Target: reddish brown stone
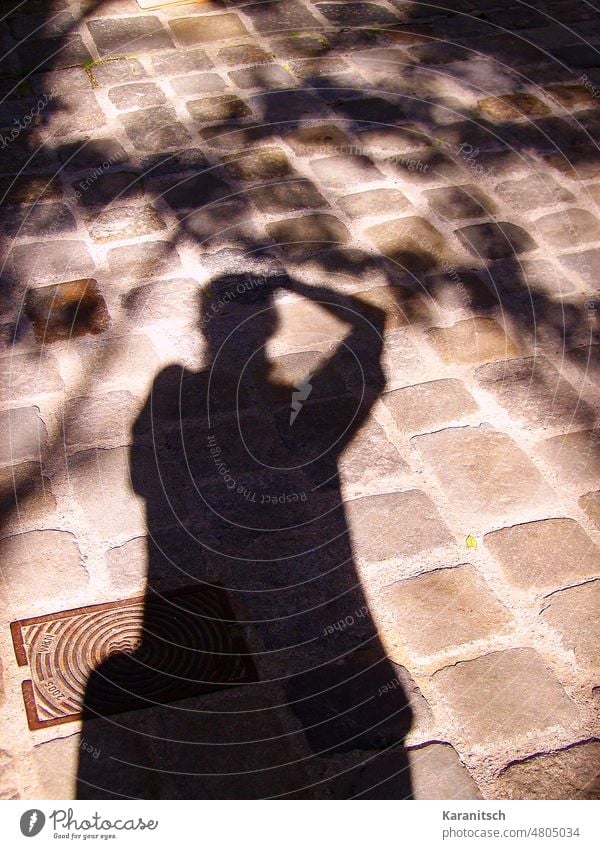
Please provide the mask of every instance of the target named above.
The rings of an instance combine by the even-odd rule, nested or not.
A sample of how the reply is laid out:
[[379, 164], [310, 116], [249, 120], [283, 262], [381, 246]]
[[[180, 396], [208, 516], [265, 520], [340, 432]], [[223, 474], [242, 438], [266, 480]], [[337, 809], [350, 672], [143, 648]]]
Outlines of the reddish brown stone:
[[40, 342], [47, 343], [64, 340], [89, 334], [98, 334], [109, 328], [110, 320], [105, 301], [100, 293], [96, 279], [84, 278], [28, 291], [25, 303], [25, 312], [33, 324], [36, 336]]

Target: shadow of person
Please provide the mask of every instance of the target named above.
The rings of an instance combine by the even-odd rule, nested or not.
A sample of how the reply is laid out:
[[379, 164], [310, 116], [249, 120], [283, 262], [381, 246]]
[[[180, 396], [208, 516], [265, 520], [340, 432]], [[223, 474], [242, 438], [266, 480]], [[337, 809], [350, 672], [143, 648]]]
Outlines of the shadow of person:
[[[339, 458], [365, 422], [384, 385], [381, 361], [384, 312], [357, 298], [306, 285], [285, 275], [238, 274], [218, 276], [203, 295], [200, 325], [207, 344], [207, 367], [198, 373], [174, 364], [160, 372], [133, 430], [130, 481], [146, 504], [148, 573], [141, 634], [132, 629], [114, 637], [115, 650], [98, 665], [87, 683], [77, 788], [78, 798], [369, 798], [411, 798], [411, 785], [403, 742], [413, 717], [395, 667], [383, 651], [356, 571], [341, 492]], [[266, 351], [283, 313], [282, 330], [295, 352], [269, 358]], [[331, 327], [335, 321], [345, 334], [341, 342], [333, 339]]]

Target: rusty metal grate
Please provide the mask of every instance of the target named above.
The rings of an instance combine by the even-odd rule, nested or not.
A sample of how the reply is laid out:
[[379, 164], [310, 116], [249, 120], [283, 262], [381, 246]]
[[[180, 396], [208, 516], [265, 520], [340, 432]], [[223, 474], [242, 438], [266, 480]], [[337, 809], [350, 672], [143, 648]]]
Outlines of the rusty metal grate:
[[29, 666], [31, 678], [21, 683], [29, 728], [36, 729], [98, 715], [102, 716], [169, 702], [257, 680], [255, 667], [225, 591], [214, 587], [202, 587], [85, 607], [11, 622], [11, 632], [18, 665]]

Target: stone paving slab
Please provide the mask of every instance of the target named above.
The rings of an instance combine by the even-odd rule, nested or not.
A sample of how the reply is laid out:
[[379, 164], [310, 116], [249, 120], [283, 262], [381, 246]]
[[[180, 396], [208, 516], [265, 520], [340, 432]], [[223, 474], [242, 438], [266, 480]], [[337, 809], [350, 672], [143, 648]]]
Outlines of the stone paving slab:
[[[132, 0], [46, 4], [32, 0], [1, 26], [7, 73], [0, 81], [2, 276], [0, 303], [0, 420], [7, 435], [0, 452], [0, 543], [7, 614], [0, 625], [3, 748], [0, 754], [0, 795], [4, 798], [237, 798], [597, 798], [597, 593], [599, 564], [598, 333], [600, 230], [596, 35], [600, 22], [593, 8], [556, 0], [544, 8], [461, 3], [447, 9], [392, 0], [344, 3], [312, 2], [171, 4], [145, 10]], [[139, 597], [149, 588], [178, 589], [207, 581], [225, 585], [239, 630], [259, 671], [259, 683], [121, 715], [123, 729], [116, 740], [101, 721], [29, 730], [20, 694], [25, 675], [12, 656], [9, 625], [15, 620]], [[310, 685], [301, 676], [316, 665], [327, 694], [298, 705], [293, 696]], [[117, 747], [133, 765], [117, 774], [112, 757]], [[330, 733], [310, 729], [315, 715], [326, 719]], [[215, 771], [211, 780], [176, 774]]]

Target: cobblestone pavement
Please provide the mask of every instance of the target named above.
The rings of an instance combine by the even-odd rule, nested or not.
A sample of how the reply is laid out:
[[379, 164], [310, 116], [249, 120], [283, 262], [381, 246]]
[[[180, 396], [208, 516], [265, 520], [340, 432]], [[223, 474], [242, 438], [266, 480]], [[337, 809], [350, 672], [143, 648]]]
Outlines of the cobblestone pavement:
[[[600, 16], [590, 3], [567, 0], [528, 3], [458, 0], [451, 3], [210, 0], [143, 11], [131, 0], [2, 2], [1, 154], [2, 286], [0, 303], [2, 568], [0, 792], [3, 798], [166, 797], [598, 798], [600, 460], [598, 339]], [[165, 662], [151, 651], [160, 616], [148, 601], [165, 590], [225, 586], [237, 625], [210, 635], [247, 645], [259, 680], [93, 719], [96, 695]], [[108, 625], [58, 648], [57, 629], [19, 666], [9, 625], [19, 620], [136, 597], [148, 592], [143, 633]], [[38, 664], [34, 710], [62, 710], [65, 668], [76, 676], [86, 665], [77, 653], [87, 639], [100, 666], [87, 682], [86, 718], [29, 729], [20, 686]], [[185, 680], [191, 646], [181, 647], [171, 666]]]

